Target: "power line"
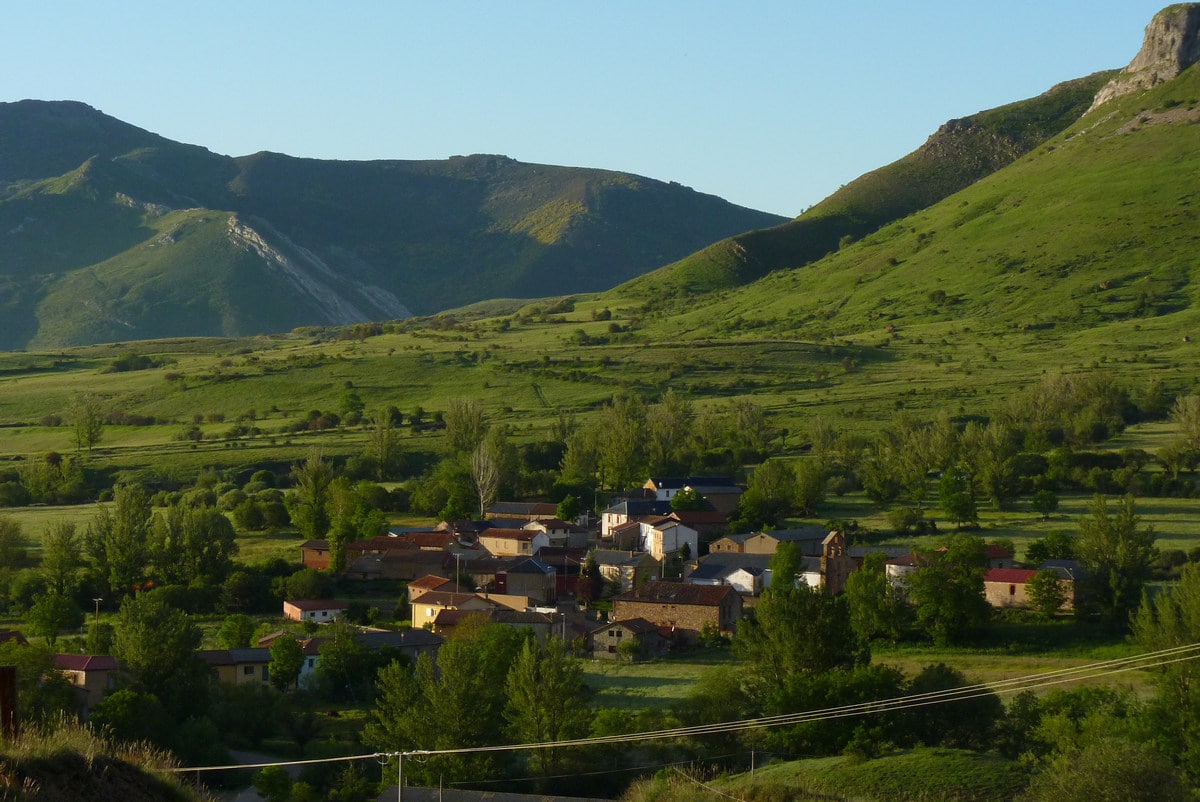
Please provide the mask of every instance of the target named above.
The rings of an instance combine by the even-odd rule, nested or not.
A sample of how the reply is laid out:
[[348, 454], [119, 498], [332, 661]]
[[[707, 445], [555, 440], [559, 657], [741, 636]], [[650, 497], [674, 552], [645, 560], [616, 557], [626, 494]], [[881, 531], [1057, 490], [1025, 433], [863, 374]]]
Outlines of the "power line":
[[1097, 678], [1134, 670], [1156, 668], [1200, 657], [1200, 643], [1195, 643], [1124, 658], [1119, 658], [993, 682], [821, 709], [712, 724], [540, 743], [466, 747], [432, 750], [410, 750], [398, 752], [379, 752], [334, 758], [254, 764], [242, 764], [168, 769], [175, 772], [202, 772], [345, 761], [411, 756], [420, 757], [508, 751], [520, 751], [606, 744], [621, 744], [648, 740], [718, 734], [745, 730], [825, 721], [861, 715], [876, 714], [973, 699], [993, 694], [1006, 694]]

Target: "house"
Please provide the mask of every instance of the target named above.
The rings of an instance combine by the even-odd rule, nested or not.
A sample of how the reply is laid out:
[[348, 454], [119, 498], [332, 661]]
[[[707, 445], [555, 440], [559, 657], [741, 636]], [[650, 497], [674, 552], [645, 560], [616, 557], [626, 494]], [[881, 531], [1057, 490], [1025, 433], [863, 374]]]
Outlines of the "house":
[[232, 684], [252, 684], [265, 685], [269, 684], [269, 664], [271, 660], [269, 647], [197, 650], [196, 656], [208, 665], [214, 681]]
[[454, 582], [451, 579], [436, 575], [429, 574], [412, 581], [408, 583], [407, 588], [410, 603], [426, 592], [432, 590], [444, 590]]
[[742, 553], [755, 554], [774, 554], [779, 543], [785, 542], [797, 544], [804, 556], [820, 557], [822, 553], [822, 545], [829, 531], [817, 525], [792, 529], [752, 533], [741, 540]]
[[993, 568], [988, 570], [984, 576], [984, 595], [990, 605], [997, 608], [1027, 608], [1029, 604], [1026, 586], [1037, 574], [1037, 570], [1017, 568]]
[[603, 579], [607, 582], [615, 584], [624, 592], [658, 578], [661, 565], [649, 553], [641, 552], [594, 549], [591, 554]]
[[55, 655], [53, 659], [54, 667], [67, 678], [75, 689], [83, 709], [88, 712], [114, 688], [119, 665], [114, 657], [106, 655], [82, 655], [61, 653]]
[[678, 510], [671, 513], [670, 517], [697, 531], [702, 538], [709, 538], [721, 535], [727, 531], [729, 523], [728, 517], [725, 513], [715, 510], [702, 510], [686, 511]]
[[660, 562], [669, 556], [674, 556], [683, 552], [686, 558], [697, 556], [699, 547], [699, 534], [694, 530], [681, 523], [678, 519], [668, 516], [643, 516], [613, 527], [610, 534], [613, 550], [638, 550], [647, 552]]
[[926, 560], [914, 552], [910, 552], [888, 559], [885, 564], [885, 573], [889, 583], [894, 587], [899, 587], [907, 584], [908, 578], [926, 564]]
[[420, 628], [427, 623], [431, 624], [441, 610], [462, 610], [485, 611], [495, 608], [496, 603], [473, 593], [461, 593], [433, 590], [423, 594], [411, 603], [411, 620], [413, 628]]
[[526, 558], [510, 566], [504, 573], [503, 589], [506, 594], [526, 596], [537, 604], [552, 604], [557, 598], [556, 569], [535, 558]]
[[556, 518], [532, 521], [522, 527], [524, 529], [544, 532], [548, 538], [550, 547], [569, 548], [586, 548], [588, 544], [588, 531], [582, 527]]
[[746, 539], [751, 536], [748, 534], [741, 534], [729, 535], [715, 539], [709, 545], [709, 553], [745, 553], [744, 543]]
[[605, 509], [601, 516], [601, 540], [610, 539], [612, 530], [616, 527], [642, 517], [658, 515], [663, 516], [669, 515], [672, 511], [670, 501], [654, 500], [622, 500]]
[[663, 581], [652, 581], [613, 598], [613, 620], [619, 620], [641, 617], [660, 627], [668, 627], [677, 641], [688, 644], [698, 642], [702, 631], [708, 628], [727, 634], [735, 631], [742, 612], [742, 597], [730, 586], [715, 587]]
[[401, 529], [389, 529], [387, 537], [397, 547], [412, 547], [420, 550], [440, 552], [458, 544], [458, 537], [454, 532], [446, 531], [413, 530]]
[[1053, 571], [1058, 575], [1061, 585], [1066, 592], [1066, 600], [1062, 608], [1064, 610], [1074, 609], [1080, 602], [1080, 589], [1087, 575], [1082, 569], [1077, 561], [1073, 560], [1052, 559], [1044, 562], [1038, 567], [1038, 571], [1048, 570]]
[[453, 570], [455, 562], [449, 552], [426, 551], [408, 546], [391, 552], [383, 552], [365, 553], [348, 560], [346, 569], [342, 576], [348, 579], [367, 581], [377, 579], [388, 579], [404, 581], [411, 581], [429, 574], [442, 574]]
[[489, 529], [482, 532], [479, 537], [479, 545], [492, 554], [498, 556], [533, 556], [539, 549], [550, 545], [550, 540], [545, 531], [521, 529]]
[[511, 519], [520, 519], [526, 521], [533, 521], [547, 519], [553, 519], [557, 517], [557, 505], [553, 503], [541, 502], [496, 502], [485, 509], [485, 517], [489, 520], [498, 518]]
[[551, 546], [539, 550], [537, 557], [540, 561], [554, 568], [556, 572], [556, 594], [558, 598], [573, 597], [577, 590], [579, 579], [589, 551], [585, 548], [563, 548]]
[[304, 567], [316, 570], [326, 570], [330, 562], [330, 548], [327, 540], [311, 539], [301, 544], [301, 556]]
[[652, 659], [666, 654], [670, 647], [670, 640], [660, 632], [659, 627], [643, 618], [636, 618], [611, 622], [589, 632], [590, 652], [594, 659], [616, 660], [623, 659], [631, 661], [642, 659]]
[[297, 621], [311, 621], [319, 623], [327, 623], [337, 619], [349, 609], [349, 605], [343, 601], [328, 599], [321, 599], [317, 600], [297, 600], [283, 601], [283, 614], [285, 618]]
[[770, 586], [770, 562], [774, 558], [770, 555], [751, 555], [732, 552], [714, 552], [704, 557], [689, 563], [685, 568], [685, 583], [701, 585], [730, 585], [741, 595], [756, 596], [764, 589]]
[[698, 554], [699, 546], [699, 537], [697, 531], [684, 525], [673, 517], [654, 517], [639, 523], [641, 534], [640, 548], [660, 562], [670, 556], [678, 555], [687, 558]]

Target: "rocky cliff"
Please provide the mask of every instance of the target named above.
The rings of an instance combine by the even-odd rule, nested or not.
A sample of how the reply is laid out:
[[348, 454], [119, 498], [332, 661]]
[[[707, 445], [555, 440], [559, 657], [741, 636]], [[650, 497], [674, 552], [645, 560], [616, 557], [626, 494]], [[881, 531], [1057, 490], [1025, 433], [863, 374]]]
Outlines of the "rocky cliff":
[[1200, 60], [1200, 3], [1186, 3], [1169, 6], [1156, 14], [1146, 29], [1142, 47], [1129, 66], [1097, 93], [1091, 109], [1095, 108], [1116, 97], [1149, 89], [1174, 78], [1185, 69]]

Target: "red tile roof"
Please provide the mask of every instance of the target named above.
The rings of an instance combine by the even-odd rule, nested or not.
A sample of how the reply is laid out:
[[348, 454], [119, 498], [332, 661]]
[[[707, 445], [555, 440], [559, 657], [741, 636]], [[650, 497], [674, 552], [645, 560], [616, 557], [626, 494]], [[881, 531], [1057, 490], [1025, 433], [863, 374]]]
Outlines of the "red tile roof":
[[54, 667], [60, 670], [83, 671], [111, 671], [118, 669], [118, 663], [114, 657], [106, 655], [55, 654], [54, 659]]
[[1038, 572], [1035, 570], [1030, 569], [1008, 568], [990, 569], [985, 575], [984, 582], [992, 582], [1014, 584], [1027, 584]]
[[430, 574], [413, 580], [407, 584], [409, 588], [425, 589], [434, 590], [452, 582], [447, 578]]

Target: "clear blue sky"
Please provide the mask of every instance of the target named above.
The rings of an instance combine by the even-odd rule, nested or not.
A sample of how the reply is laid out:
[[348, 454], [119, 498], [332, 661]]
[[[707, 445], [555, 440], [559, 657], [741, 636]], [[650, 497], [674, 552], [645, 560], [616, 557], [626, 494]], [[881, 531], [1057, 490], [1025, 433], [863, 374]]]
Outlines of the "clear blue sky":
[[913, 151], [944, 121], [1041, 93], [1057, 82], [1128, 64], [1140, 46], [1145, 25], [1166, 0], [1050, 0], [873, 2], [670, 1], [520, 2], [250, 0], [194, 2], [5, 0], [2, 16], [5, 66], [0, 73], [0, 99], [76, 99], [141, 128], [232, 156], [268, 150], [309, 157], [348, 159], [426, 159], [473, 153], [501, 153], [523, 161], [616, 169], [676, 182], [755, 208], [793, 216], [859, 175]]

